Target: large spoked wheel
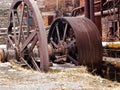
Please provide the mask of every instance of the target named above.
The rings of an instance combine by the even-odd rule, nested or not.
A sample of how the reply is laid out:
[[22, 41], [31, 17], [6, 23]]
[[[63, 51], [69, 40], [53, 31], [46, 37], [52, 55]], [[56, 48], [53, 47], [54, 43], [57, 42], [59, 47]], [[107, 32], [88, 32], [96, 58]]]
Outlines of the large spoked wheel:
[[76, 65], [86, 65], [93, 68], [97, 68], [95, 67], [99, 65], [102, 60], [102, 48], [101, 39], [99, 33], [99, 32], [94, 23], [86, 18], [82, 17], [62, 17], [64, 18], [59, 18], [55, 20], [53, 24], [51, 26], [48, 36], [48, 41], [49, 47], [52, 47], [51, 51], [49, 51], [50, 55], [50, 59], [54, 62], [55, 62], [61, 58], [67, 61], [74, 63]]
[[[30, 68], [32, 67], [36, 69], [37, 70], [48, 71], [49, 63], [48, 54], [46, 33], [45, 32], [42, 18], [40, 14], [40, 12], [37, 5], [36, 4], [34, 0], [14, 0], [11, 7], [10, 12], [9, 21], [9, 25], [7, 33], [8, 34], [7, 39], [7, 50], [9, 51], [14, 50], [15, 52], [17, 61], [23, 62], [29, 66]], [[10, 51], [8, 54], [9, 57], [10, 53]]]

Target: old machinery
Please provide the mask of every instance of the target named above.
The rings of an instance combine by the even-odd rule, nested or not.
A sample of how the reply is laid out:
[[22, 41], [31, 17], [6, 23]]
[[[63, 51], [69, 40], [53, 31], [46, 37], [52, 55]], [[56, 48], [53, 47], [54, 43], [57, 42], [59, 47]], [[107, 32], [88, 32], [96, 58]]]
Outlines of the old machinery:
[[68, 62], [72, 63], [76, 65], [86, 65], [91, 68], [94, 69], [99, 67], [101, 62], [102, 62], [102, 48], [101, 37], [99, 33], [99, 31], [94, 23], [90, 20], [84, 17], [60, 17], [55, 20], [51, 25], [49, 32], [45, 31], [44, 28], [42, 17], [40, 13], [40, 11], [36, 3], [36, 1], [32, 0], [14, 0], [12, 4], [10, 9], [9, 22], [7, 33], [7, 49], [2, 51], [2, 60], [5, 56], [8, 62], [10, 59], [15, 59], [18, 63], [27, 65], [29, 68], [38, 70], [39, 71], [48, 71], [49, 67], [49, 62], [51, 61], [54, 63], [63, 63]]
[[84, 17], [62, 17], [64, 18], [59, 18], [55, 20], [51, 26], [48, 36], [48, 43], [53, 49], [54, 50], [50, 52], [55, 52], [52, 56], [51, 54], [51, 59], [54, 60], [56, 59], [57, 60], [56, 56], [60, 57], [65, 56], [66, 60], [69, 61], [70, 61], [77, 65], [86, 65], [93, 68], [99, 64], [102, 60], [102, 48], [100, 35], [98, 30], [94, 23], [88, 19]]

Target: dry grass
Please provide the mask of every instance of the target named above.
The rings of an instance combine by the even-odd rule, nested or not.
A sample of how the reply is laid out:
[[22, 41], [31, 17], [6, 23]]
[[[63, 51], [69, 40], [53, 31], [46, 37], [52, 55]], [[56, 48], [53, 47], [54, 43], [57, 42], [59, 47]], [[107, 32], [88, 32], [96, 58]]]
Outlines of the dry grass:
[[6, 90], [40, 90], [112, 90], [110, 89], [119, 90], [120, 88], [120, 83], [110, 81], [106, 79], [101, 78], [101, 77], [96, 75], [94, 76], [87, 71], [86, 67], [83, 67], [83, 66], [67, 69], [52, 69], [47, 73], [40, 72], [34, 71], [33, 72], [29, 70], [21, 68], [16, 66], [12, 66], [12, 69], [10, 66], [8, 69], [4, 70], [3, 71], [0, 67], [1, 72], [0, 73], [0, 90], [3, 88]]

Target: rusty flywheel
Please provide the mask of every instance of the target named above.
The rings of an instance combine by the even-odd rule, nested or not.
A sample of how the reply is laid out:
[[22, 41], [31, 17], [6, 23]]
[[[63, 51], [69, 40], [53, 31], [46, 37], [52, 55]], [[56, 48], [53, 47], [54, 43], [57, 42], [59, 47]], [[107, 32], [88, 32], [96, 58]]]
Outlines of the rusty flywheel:
[[47, 71], [48, 71], [49, 63], [47, 45], [46, 31], [45, 33], [42, 17], [40, 13], [39, 9], [34, 0], [14, 0], [10, 9], [9, 24], [7, 34], [7, 41], [8, 59], [13, 52], [12, 50], [16, 51], [14, 53], [16, 56], [17, 61], [22, 62], [23, 62], [29, 66], [31, 69], [31, 66], [38, 70]]
[[[50, 55], [50, 59], [54, 62], [60, 58], [58, 57], [64, 57], [66, 60], [67, 61], [71, 62], [77, 65], [86, 65], [90, 67], [95, 68], [102, 60], [102, 47], [101, 40], [98, 29], [97, 28], [93, 22], [88, 19], [84, 17], [63, 17], [56, 19], [51, 26], [48, 37], [48, 42], [49, 46], [53, 48], [50, 52], [49, 50]], [[53, 52], [54, 54], [50, 53]]]

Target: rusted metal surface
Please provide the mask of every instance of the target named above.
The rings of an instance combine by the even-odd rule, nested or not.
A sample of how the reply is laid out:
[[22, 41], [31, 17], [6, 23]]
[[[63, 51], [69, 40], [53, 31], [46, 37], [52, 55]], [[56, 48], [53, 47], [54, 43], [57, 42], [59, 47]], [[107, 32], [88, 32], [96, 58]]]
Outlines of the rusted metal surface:
[[[71, 16], [75, 16], [82, 15], [84, 14], [85, 8], [84, 6], [79, 6], [81, 7], [74, 8], [71, 13]], [[95, 2], [94, 3], [94, 8], [95, 10], [93, 11], [97, 12], [101, 10], [100, 9], [101, 1], [97, 1]], [[99, 7], [98, 8], [98, 6], [99, 6]]]
[[90, 19], [94, 22], [95, 17], [94, 14], [94, 0], [90, 0]]
[[85, 14], [83, 13], [84, 11], [84, 7], [76, 7], [78, 8], [74, 8], [71, 13], [71, 16], [76, 16]]
[[5, 57], [4, 50], [2, 49], [0, 49], [0, 62], [5, 62]]
[[89, 18], [90, 20], [90, 0], [85, 0], [85, 17]]
[[94, 22], [94, 0], [85, 0], [85, 17], [86, 17], [90, 19]]
[[52, 46], [53, 50], [59, 49], [63, 48], [63, 52], [62, 50], [58, 53], [54, 53], [52, 54], [50, 60], [51, 58], [54, 62], [56, 60], [56, 56], [62, 56], [62, 55], [66, 57], [66, 61], [70, 61], [75, 64], [78, 65], [86, 65], [93, 68], [100, 64], [100, 63], [102, 60], [102, 47], [100, 35], [97, 28], [94, 23], [87, 19], [88, 18], [82, 17], [62, 17], [64, 18], [59, 18], [55, 20], [51, 26], [48, 36], [48, 44]]
[[[38, 7], [34, 0], [14, 0], [12, 4], [10, 9], [9, 22], [8, 30], [7, 32], [8, 36], [7, 41], [7, 49], [9, 50], [14, 49], [16, 53], [16, 59], [21, 62], [23, 62], [29, 66], [30, 68], [30, 64], [32, 66], [39, 71], [41, 68], [41, 71], [48, 71], [49, 63], [48, 51], [47, 46], [47, 42], [46, 33], [44, 29], [43, 21]], [[36, 49], [37, 47], [39, 53], [37, 57], [35, 57], [34, 53], [33, 55], [35, 47]], [[39, 65], [37, 62], [35, 61], [39, 61]]]
[[100, 12], [101, 8], [100, 10], [101, 1], [95, 1], [94, 3], [94, 0], [89, 0], [91, 1], [87, 0], [85, 2], [85, 6], [79, 7], [78, 7], [74, 9], [73, 10], [71, 14], [71, 16], [84, 16], [92, 20], [96, 25], [97, 26], [101, 36], [102, 36], [101, 22], [101, 10]]
[[[102, 37], [103, 41], [109, 42], [112, 41], [110, 42], [115, 41], [113, 42], [118, 41], [120, 40], [119, 27], [120, 27], [119, 24], [120, 20], [119, 16], [120, 16], [119, 12], [120, 0], [102, 0], [101, 7], [102, 5], [101, 10], [102, 15], [101, 13], [102, 18], [102, 22], [105, 24], [102, 25], [103, 33], [102, 32], [103, 38]], [[96, 15], [100, 15], [98, 12]]]
[[118, 8], [116, 8], [113, 10], [114, 9], [109, 10], [105, 10], [101, 13], [102, 12], [97, 12], [96, 11], [95, 16], [106, 16], [110, 14], [113, 15], [114, 11], [116, 12], [114, 13], [118, 13]]

